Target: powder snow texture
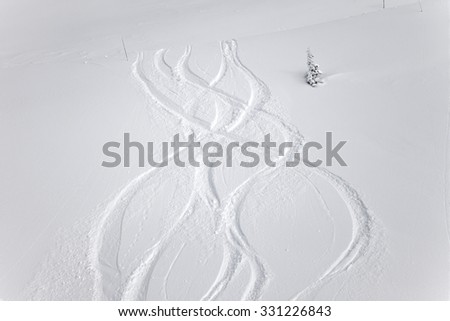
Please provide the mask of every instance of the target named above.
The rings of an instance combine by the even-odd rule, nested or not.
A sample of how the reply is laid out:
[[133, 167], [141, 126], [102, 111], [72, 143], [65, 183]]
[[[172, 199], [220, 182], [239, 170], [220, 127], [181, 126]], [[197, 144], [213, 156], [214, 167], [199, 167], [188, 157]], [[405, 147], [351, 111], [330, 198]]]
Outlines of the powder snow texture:
[[[121, 1], [99, 1], [66, 5], [47, 0], [48, 7], [25, 1], [1, 1], [2, 41], [0, 45], [1, 125], [5, 155], [1, 160], [0, 297], [7, 299], [66, 300], [299, 299], [449, 299], [449, 242], [446, 204], [448, 125], [448, 18], [446, 1], [423, 1], [423, 13], [415, 1], [391, 1], [386, 10], [380, 10], [380, 1], [226, 1]], [[333, 131], [336, 140], [348, 140], [342, 155], [350, 167], [288, 168], [281, 165], [291, 152], [277, 160], [278, 167], [234, 168], [136, 168], [102, 169], [102, 145], [109, 140], [121, 141], [124, 132], [130, 132], [133, 140], [163, 142], [179, 132], [184, 138], [192, 132], [201, 142], [260, 141], [269, 131], [276, 142], [292, 141], [298, 149], [308, 140], [324, 141], [325, 131]], [[328, 85], [312, 88], [304, 82], [306, 48], [312, 47]], [[25, 23], [11, 17], [33, 13]], [[122, 38], [127, 49], [128, 62], [123, 51]]]

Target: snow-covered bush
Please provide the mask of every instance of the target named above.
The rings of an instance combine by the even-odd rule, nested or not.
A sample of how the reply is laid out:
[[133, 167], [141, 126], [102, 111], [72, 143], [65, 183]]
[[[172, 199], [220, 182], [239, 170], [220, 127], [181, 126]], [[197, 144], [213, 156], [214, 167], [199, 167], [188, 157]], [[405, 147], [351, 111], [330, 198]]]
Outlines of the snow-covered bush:
[[306, 80], [308, 84], [314, 87], [318, 84], [323, 82], [322, 81], [321, 76], [322, 72], [319, 69], [319, 68], [318, 64], [314, 63], [313, 59], [314, 57], [309, 48], [308, 47], [307, 54], [307, 61], [308, 71], [306, 75]]

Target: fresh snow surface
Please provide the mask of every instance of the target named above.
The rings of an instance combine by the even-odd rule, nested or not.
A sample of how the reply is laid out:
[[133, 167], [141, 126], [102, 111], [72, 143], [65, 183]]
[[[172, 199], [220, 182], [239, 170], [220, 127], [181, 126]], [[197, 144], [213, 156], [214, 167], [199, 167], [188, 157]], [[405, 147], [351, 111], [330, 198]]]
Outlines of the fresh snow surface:
[[[441, 0], [422, 0], [422, 13], [418, 1], [388, 0], [383, 11], [382, 1], [366, 0], [188, 0], [108, 0], [63, 2], [55, 0], [0, 0], [0, 132], [2, 136], [0, 165], [0, 298], [11, 300], [448, 300], [450, 295], [450, 248], [449, 225], [450, 193], [448, 109], [449, 101], [448, 2]], [[276, 159], [277, 166], [199, 168], [187, 167], [139, 168], [134, 161], [131, 167], [104, 168], [102, 146], [109, 141], [122, 142], [126, 131], [136, 141], [161, 143], [179, 132], [184, 139], [193, 132], [199, 142], [261, 141], [268, 132], [277, 143], [291, 141], [297, 150], [310, 140], [325, 143], [325, 132], [333, 132], [333, 140], [348, 140], [341, 153], [348, 166], [286, 168], [283, 164], [295, 149]], [[324, 84], [314, 88], [305, 83], [307, 47], [311, 49], [323, 73]], [[236, 153], [235, 164], [243, 157]]]

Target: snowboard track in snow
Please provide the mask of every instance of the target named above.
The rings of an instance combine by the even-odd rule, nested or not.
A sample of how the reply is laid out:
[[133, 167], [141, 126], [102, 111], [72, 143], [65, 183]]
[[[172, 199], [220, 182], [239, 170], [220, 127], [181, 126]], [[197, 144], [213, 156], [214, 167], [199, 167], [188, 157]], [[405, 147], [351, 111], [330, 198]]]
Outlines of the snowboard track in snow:
[[[217, 276], [201, 299], [206, 300], [219, 299], [239, 270], [245, 266], [249, 268], [250, 276], [241, 300], [257, 300], [261, 298], [272, 276], [268, 265], [251, 244], [242, 230], [240, 222], [243, 204], [255, 184], [268, 184], [270, 177], [276, 176], [287, 160], [304, 145], [305, 139], [295, 127], [265, 107], [272, 98], [268, 86], [242, 63], [237, 52], [237, 41], [221, 41], [222, 62], [216, 77], [209, 82], [193, 72], [189, 67], [191, 52], [189, 45], [173, 69], [165, 60], [166, 49], [157, 51], [148, 65], [143, 52], [137, 54], [132, 70], [143, 91], [154, 103], [151, 108], [157, 107], [178, 121], [185, 133], [195, 133], [197, 140], [206, 139], [219, 142], [224, 140], [249, 141], [249, 137], [243, 137], [238, 132], [251, 121], [260, 120], [269, 124], [282, 135], [285, 141], [293, 142], [294, 146], [285, 155], [278, 158], [276, 167], [263, 167], [247, 178], [222, 199], [218, 195], [211, 168], [205, 167], [195, 168], [190, 197], [173, 225], [166, 229], [156, 242], [137, 258], [131, 271], [125, 272], [119, 262], [124, 220], [131, 201], [156, 175], [163, 175], [171, 167], [151, 168], [132, 180], [108, 203], [91, 230], [89, 256], [91, 267], [95, 275], [94, 300], [145, 300], [152, 275], [161, 257], [187, 220], [194, 215], [197, 206], [205, 206], [215, 219], [216, 235], [223, 249], [222, 261]], [[293, 300], [310, 298], [323, 286], [376, 252], [380, 228], [358, 193], [348, 182], [326, 169], [302, 166], [290, 169], [301, 175], [312, 188], [332, 221], [332, 215], [318, 188], [309, 177], [315, 175], [332, 186], [346, 205], [352, 221], [352, 238], [347, 246], [327, 270], [323, 271], [315, 281], [292, 296]], [[250, 98], [246, 101], [228, 93], [217, 86], [232, 68], [241, 74], [249, 84]], [[232, 112], [227, 113], [216, 106], [214, 119], [209, 122], [196, 116], [196, 107], [206, 98], [227, 106]], [[164, 298], [169, 299], [167, 293], [167, 282], [173, 267], [184, 247], [183, 242], [164, 278]]]

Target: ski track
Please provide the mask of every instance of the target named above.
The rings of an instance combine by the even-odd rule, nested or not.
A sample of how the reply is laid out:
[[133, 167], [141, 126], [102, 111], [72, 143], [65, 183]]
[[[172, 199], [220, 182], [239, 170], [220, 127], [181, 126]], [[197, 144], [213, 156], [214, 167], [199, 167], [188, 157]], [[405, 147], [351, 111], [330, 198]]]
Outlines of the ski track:
[[163, 285], [163, 292], [164, 298], [165, 300], [169, 300], [167, 286], [168, 280], [172, 271], [174, 266], [185, 247], [187, 243], [183, 243], [183, 244], [178, 251], [169, 267], [167, 272], [164, 278]]
[[[271, 279], [270, 268], [249, 242], [240, 225], [243, 204], [255, 184], [268, 184], [270, 177], [275, 177], [287, 160], [292, 158], [294, 152], [301, 149], [305, 140], [296, 128], [288, 123], [280, 116], [264, 108], [272, 98], [269, 88], [241, 62], [237, 52], [237, 41], [221, 41], [222, 61], [217, 75], [209, 82], [196, 74], [188, 67], [192, 49], [189, 45], [173, 69], [165, 60], [166, 49], [157, 51], [147, 67], [144, 53], [139, 53], [133, 67], [133, 73], [145, 93], [159, 107], [179, 121], [185, 134], [194, 133], [198, 141], [209, 139], [220, 142], [232, 140], [241, 142], [250, 140], [237, 133], [251, 121], [260, 120], [271, 124], [286, 140], [295, 144], [287, 153], [277, 159], [275, 167], [263, 167], [246, 179], [220, 201], [216, 188], [212, 169], [205, 166], [195, 167], [192, 192], [187, 203], [172, 226], [166, 230], [157, 242], [136, 259], [136, 266], [126, 276], [119, 263], [122, 229], [128, 207], [133, 198], [146, 186], [155, 175], [163, 175], [170, 167], [150, 169], [128, 183], [109, 203], [101, 214], [91, 233], [90, 262], [95, 275], [94, 299], [127, 300], [145, 300], [150, 280], [159, 260], [178, 231], [182, 228], [188, 218], [195, 215], [196, 206], [206, 206], [215, 221], [215, 235], [223, 250], [222, 261], [216, 278], [200, 300], [217, 300], [243, 266], [250, 268], [250, 278], [241, 299], [248, 300], [259, 300]], [[324, 168], [302, 166], [294, 168], [313, 189], [333, 227], [333, 244], [335, 239], [334, 219], [319, 189], [309, 177], [315, 174], [333, 187], [347, 206], [352, 222], [352, 238], [347, 247], [329, 267], [316, 280], [290, 298], [294, 300], [309, 298], [319, 291], [321, 287], [352, 267], [355, 263], [363, 261], [363, 257], [376, 253], [379, 227], [358, 193], [348, 182]], [[248, 101], [237, 98], [217, 86], [231, 70], [240, 73], [250, 85], [250, 95]], [[199, 106], [205, 101], [214, 102], [215, 117], [209, 122], [197, 117]], [[167, 283], [174, 265], [183, 249], [184, 243], [173, 260], [163, 282], [163, 297], [168, 300]], [[183, 148], [180, 153], [187, 151]]]

